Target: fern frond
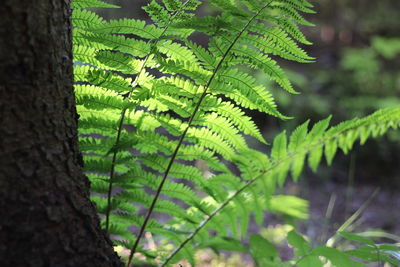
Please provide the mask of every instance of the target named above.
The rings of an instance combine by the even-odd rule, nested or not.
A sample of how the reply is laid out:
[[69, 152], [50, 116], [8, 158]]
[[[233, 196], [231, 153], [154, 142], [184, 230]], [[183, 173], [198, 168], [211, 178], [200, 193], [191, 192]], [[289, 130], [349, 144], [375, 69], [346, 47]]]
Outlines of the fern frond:
[[[200, 171], [196, 168], [192, 166], [187, 166], [179, 163], [175, 163], [171, 168], [170, 175], [176, 178], [189, 180], [194, 182], [200, 186], [203, 182], [203, 177]], [[142, 163], [146, 166], [160, 173], [164, 173], [167, 167], [168, 163], [167, 159], [163, 157], [154, 155], [155, 156], [150, 156], [142, 157]]]
[[206, 16], [208, 17], [193, 17], [188, 19], [184, 21], [176, 22], [172, 24], [173, 27], [178, 29], [195, 30], [211, 35], [215, 34], [220, 28], [224, 24], [219, 17], [212, 17]]
[[107, 3], [103, 1], [99, 0], [73, 0], [71, 4], [71, 8], [75, 9], [80, 8], [96, 7], [97, 8], [120, 8], [119, 6]]
[[176, 98], [176, 97], [165, 95], [160, 95], [159, 98], [161, 103], [162, 103], [168, 106], [170, 110], [174, 111], [177, 114], [184, 118], [189, 118], [192, 113], [194, 105], [193, 101], [183, 97]]
[[290, 7], [297, 10], [298, 11], [300, 11], [304, 13], [310, 13], [315, 14], [316, 12], [308, 7], [313, 7], [312, 6], [312, 5], [310, 6], [310, 3], [306, 3], [306, 1], [288, 0], [278, 0], [277, 3], [278, 1], [280, 5]]
[[300, 24], [307, 26], [316, 26], [303, 18], [294, 8], [289, 5], [285, 5], [273, 4], [271, 6], [270, 4], [267, 8], [274, 11], [277, 11], [284, 15], [289, 17], [290, 18], [294, 21]]
[[260, 30], [263, 34], [263, 37], [258, 36], [256, 35], [248, 34], [242, 37], [248, 42], [253, 45], [265, 53], [279, 56], [286, 59], [303, 63], [313, 62], [313, 58], [307, 55], [307, 53], [302, 49], [290, 38], [288, 36], [285, 31], [278, 28], [272, 28], [266, 31], [265, 29], [266, 25], [257, 24], [253, 24], [250, 29], [256, 31], [257, 34]]
[[72, 12], [72, 18], [73, 26], [77, 28], [86, 29], [91, 29], [94, 27], [101, 26], [104, 22], [104, 20], [95, 13], [87, 10], [85, 9], [74, 9]]
[[[121, 193], [114, 197], [113, 201], [121, 201], [125, 202], [130, 201], [143, 205], [146, 207], [150, 206], [151, 202], [151, 198], [141, 189], [134, 190], [125, 190]], [[160, 200], [155, 207], [155, 210], [167, 214], [171, 215], [177, 218], [181, 218], [188, 221], [192, 223], [196, 223], [197, 222], [192, 220], [195, 218], [190, 218], [178, 205], [171, 201], [165, 200]], [[120, 209], [121, 205], [114, 205]]]
[[209, 2], [215, 6], [220, 9], [224, 12], [226, 12], [236, 17], [243, 18], [248, 18], [252, 16], [246, 12], [242, 10], [236, 6], [230, 1], [218, 0], [209, 0]]
[[[160, 179], [161, 178], [153, 174], [145, 171], [138, 168], [135, 168], [122, 175], [116, 177], [114, 181], [117, 185], [121, 181], [133, 181], [138, 184], [145, 184], [154, 190], [158, 187]], [[163, 194], [169, 197], [181, 200], [190, 205], [197, 205], [198, 200], [194, 191], [189, 187], [182, 184], [167, 181], [164, 187]], [[121, 183], [124, 184], [125, 182]]]
[[186, 61], [191, 63], [192, 64], [196, 64], [197, 59], [195, 57], [191, 51], [187, 48], [183, 46], [178, 43], [173, 42], [169, 40], [164, 40], [166, 41], [159, 42], [157, 43], [157, 47], [160, 52], [166, 54], [170, 59], [178, 61]]
[[245, 134], [251, 135], [256, 138], [262, 142], [265, 142], [258, 128], [255, 124], [250, 117], [246, 116], [240, 108], [236, 107], [231, 103], [226, 101], [223, 101], [219, 98], [208, 96], [205, 101], [204, 108], [215, 112], [219, 114], [227, 119], [231, 120], [236, 127]]
[[[194, 231], [179, 245], [177, 249], [166, 258], [163, 267], [183, 247], [195, 237], [206, 225], [211, 220], [218, 214], [219, 222], [221, 222], [222, 210], [236, 198], [241, 195], [257, 181], [267, 179], [273, 179], [272, 175], [281, 172], [287, 172], [287, 165], [292, 170], [292, 174], [298, 175], [301, 170], [297, 164], [293, 164], [300, 159], [304, 161], [307, 154], [310, 156], [313, 151], [324, 147], [325, 151], [333, 151], [329, 147], [333, 144], [339, 147], [345, 152], [353, 146], [355, 140], [365, 141], [368, 136], [378, 137], [391, 128], [396, 130], [400, 125], [400, 108], [392, 108], [378, 111], [373, 114], [362, 119], [356, 119], [345, 122], [326, 130], [328, 126], [330, 118], [324, 120], [315, 124], [309, 133], [307, 133], [307, 122], [298, 127], [292, 134], [288, 146], [286, 140], [286, 134], [283, 132], [275, 138], [271, 151], [271, 157], [273, 160], [266, 166], [266, 170], [257, 174], [238, 189], [231, 195], [215, 210], [211, 213], [209, 217], [202, 221]], [[335, 154], [331, 152], [326, 157], [329, 163]], [[309, 161], [310, 166], [315, 167], [315, 162]], [[228, 217], [222, 221], [228, 220], [229, 214], [227, 214]], [[310, 138], [315, 136], [318, 138]]]
[[260, 3], [258, 2], [260, 1], [254, 0], [244, 0], [243, 2], [244, 6], [246, 6], [250, 11], [255, 12], [256, 12], [262, 7]]
[[102, 88], [119, 92], [125, 92], [130, 91], [134, 88], [131, 87], [131, 79], [124, 78], [119, 75], [114, 73], [96, 69], [90, 66], [84, 65], [78, 65], [74, 67], [74, 78], [75, 82], [87, 82], [91, 84]]
[[[330, 162], [338, 149], [346, 152], [351, 149], [356, 139], [364, 141], [369, 137], [381, 134], [394, 125], [393, 121], [382, 124], [385, 118], [377, 115], [370, 121], [355, 120], [327, 130], [330, 119], [318, 123], [309, 132], [307, 123], [297, 128], [288, 139], [284, 132], [274, 139], [270, 157], [248, 147], [243, 134], [250, 135], [266, 143], [260, 131], [252, 119], [245, 114], [245, 109], [253, 109], [283, 119], [287, 118], [279, 112], [272, 94], [249, 74], [251, 69], [261, 70], [287, 92], [297, 93], [287, 76], [278, 64], [277, 57], [300, 62], [314, 61], [298, 43], [309, 44], [296, 24], [311, 25], [301, 14], [312, 13], [312, 6], [305, 0], [214, 0], [208, 1], [223, 12], [215, 17], [195, 17], [193, 11], [201, 2], [194, 0], [153, 0], [144, 8], [153, 21], [129, 19], [106, 21], [92, 12], [80, 8], [107, 5], [99, 0], [75, 0], [74, 13], [74, 43], [77, 108], [80, 115], [79, 128], [81, 150], [84, 156], [85, 171], [92, 182], [93, 198], [103, 216], [102, 226], [122, 244], [131, 248], [128, 266], [136, 250], [153, 258], [157, 256], [139, 245], [145, 230], [162, 236], [178, 246], [177, 253], [194, 263], [192, 247], [186, 249], [185, 244], [195, 237], [199, 245], [215, 242], [234, 245], [247, 232], [250, 215], [254, 214], [257, 222], [261, 223], [265, 209], [304, 218], [304, 205], [290, 208], [291, 199], [273, 196], [275, 187], [283, 185], [289, 172], [296, 181], [306, 164], [315, 171], [324, 156]], [[174, 217], [164, 226], [150, 218], [153, 210]], [[206, 36], [201, 46], [188, 39], [195, 30]], [[207, 230], [216, 230], [227, 238], [219, 236], [210, 241], [209, 231], [200, 231], [203, 227]], [[131, 225], [139, 227], [138, 234], [131, 236], [127, 229]], [[140, 209], [148, 209], [145, 216], [136, 215]], [[288, 209], [278, 209], [279, 202], [287, 204]], [[385, 111], [393, 119], [398, 112]], [[371, 125], [373, 119], [380, 125]], [[232, 173], [234, 168], [240, 177]]]
[[168, 11], [175, 11], [180, 9], [183, 8], [183, 5], [181, 1], [177, 0], [163, 0], [163, 2]]
[[136, 57], [144, 57], [151, 52], [150, 51], [151, 46], [146, 42], [139, 40], [123, 36], [123, 35], [98, 34], [97, 34], [86, 34], [85, 39], [92, 43], [97, 43], [103, 45], [103, 47], [108, 49], [118, 51], [129, 54]]
[[207, 128], [194, 128], [194, 127], [188, 129], [188, 141], [193, 140], [216, 152], [220, 154], [226, 158], [226, 159], [230, 159], [234, 156], [234, 151], [231, 145], [227, 142], [219, 135], [211, 131]]
[[184, 75], [191, 78], [192, 79], [199, 85], [206, 84], [212, 74], [210, 71], [204, 69], [197, 64], [191, 64], [191, 62], [185, 61], [180, 61], [168, 60], [158, 59], [158, 62], [161, 64], [160, 69], [161, 70], [169, 73], [176, 74]]
[[[286, 118], [277, 111], [275, 102], [271, 94], [263, 86], [257, 85], [254, 78], [234, 68], [232, 68], [225, 70], [221, 71], [217, 79], [225, 83], [218, 85], [211, 84], [211, 90], [214, 90], [218, 93], [222, 93], [229, 97], [242, 107], [253, 109], [256, 109], [262, 112], [273, 115], [280, 118]], [[226, 82], [233, 87], [233, 90], [226, 85]]]
[[88, 39], [94, 36], [95, 34], [86, 29], [78, 28], [73, 28], [72, 35], [73, 42], [74, 46], [76, 45], [80, 45], [88, 47], [90, 47], [97, 50], [97, 51], [108, 48], [107, 46], [98, 42], [94, 42]]
[[165, 94], [181, 96], [198, 99], [200, 95], [204, 90], [203, 87], [197, 85], [188, 79], [183, 78], [178, 76], [174, 76], [170, 77], [165, 77], [155, 82], [153, 86], [156, 94], [158, 93]]
[[79, 130], [80, 133], [90, 134], [90, 130], [94, 130], [94, 133], [100, 134], [106, 136], [116, 128], [116, 124], [118, 123], [120, 115], [119, 113], [112, 109], [102, 109], [101, 111], [88, 109], [81, 105], [77, 105], [77, 110], [80, 115], [81, 120], [80, 125], [86, 127], [81, 127]]
[[207, 68], [208, 69], [214, 69], [217, 65], [217, 61], [218, 59], [214, 57], [216, 56], [211, 55], [208, 51], [199, 45], [196, 44], [190, 41], [187, 41], [186, 43], [189, 48], [194, 52], [198, 60], [203, 63], [203, 67]]
[[263, 70], [269, 77], [280, 85], [284, 89], [289, 92], [293, 94], [297, 94], [298, 92], [294, 90], [291, 83], [281, 68], [277, 65], [276, 61], [272, 59], [265, 55], [256, 54], [249, 48], [245, 46], [240, 46], [233, 49], [233, 53], [237, 56], [242, 58], [244, 63], [248, 64], [250, 67]]
[[213, 131], [218, 134], [235, 148], [241, 150], [248, 148], [244, 139], [239, 133], [237, 129], [232, 125], [232, 122], [223, 117], [220, 116], [216, 113], [210, 113], [194, 121], [194, 125], [198, 124], [202, 126], [206, 126]]
[[130, 106], [132, 107], [132, 103], [124, 101], [123, 97], [119, 95], [115, 92], [103, 89], [103, 88], [91, 85], [75, 85], [75, 91], [77, 94], [76, 100], [78, 105], [81, 105], [89, 109], [96, 109], [101, 110], [105, 108], [108, 109], [113, 109], [120, 110], [126, 108]]
[[104, 51], [99, 51], [96, 56], [96, 59], [103, 64], [109, 68], [107, 69], [123, 72], [121, 73], [132, 74], [136, 74], [140, 71], [142, 64], [141, 60], [137, 60], [131, 57], [127, 56], [122, 53], [118, 52]]
[[170, 15], [168, 10], [159, 4], [154, 0], [153, 0], [145, 6], [143, 8], [152, 20], [153, 21], [160, 26], [164, 26], [168, 24], [169, 19]]
[[284, 17], [266, 16], [263, 17], [268, 21], [273, 23], [283, 30], [289, 34], [295, 39], [300, 42], [304, 44], [311, 45], [312, 43], [306, 39], [306, 38], [299, 28], [298, 25], [288, 18]]
[[90, 28], [94, 33], [109, 34], [113, 33], [114, 34], [131, 34], [147, 39], [155, 39], [159, 38], [162, 34], [163, 30], [152, 25], [146, 25], [146, 22], [141, 20], [127, 19], [121, 19], [119, 20], [112, 20], [108, 22], [101, 23], [97, 23]]
[[83, 63], [88, 63], [94, 66], [100, 67], [101, 68], [105, 66], [100, 62], [100, 61], [96, 59], [97, 49], [91, 47], [80, 45], [75, 45], [73, 48], [74, 61], [77, 61]]

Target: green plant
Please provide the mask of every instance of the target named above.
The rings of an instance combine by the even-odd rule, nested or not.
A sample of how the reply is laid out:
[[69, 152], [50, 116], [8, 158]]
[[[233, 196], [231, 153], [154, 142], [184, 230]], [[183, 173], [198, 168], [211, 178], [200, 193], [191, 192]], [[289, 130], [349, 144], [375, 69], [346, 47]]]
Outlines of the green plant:
[[[247, 234], [250, 215], [254, 213], [255, 221], [262, 225], [264, 211], [276, 211], [301, 218], [305, 207], [296, 197], [275, 195], [275, 188], [284, 184], [288, 171], [296, 181], [307, 159], [310, 167], [316, 171], [323, 155], [331, 162], [338, 148], [347, 153], [358, 138], [363, 144], [368, 137], [382, 135], [390, 128], [397, 128], [400, 121], [400, 108], [382, 110], [362, 119], [354, 119], [329, 128], [329, 118], [316, 123], [309, 132], [308, 121], [297, 128], [288, 139], [284, 131], [273, 140], [269, 156], [248, 146], [244, 134], [267, 144], [254, 122], [245, 113], [245, 109], [253, 109], [283, 119], [289, 119], [278, 111], [271, 93], [252, 77], [250, 69], [259, 69], [289, 93], [296, 93], [287, 77], [273, 57], [307, 63], [314, 61], [297, 43], [310, 44], [298, 28], [297, 23], [312, 26], [298, 12], [312, 13], [312, 5], [304, 0], [272, 0], [268, 1], [248, 0], [209, 0], [221, 13], [213, 17], [197, 17], [193, 14], [200, 2], [196, 0], [177, 0], [151, 1], [144, 9], [155, 24], [133, 19], [105, 21], [86, 7], [117, 7], [98, 0], [74, 0], [73, 4], [74, 68], [76, 95], [79, 115], [80, 148], [83, 153], [85, 171], [91, 182], [92, 198], [102, 219], [102, 226], [111, 236], [114, 242], [130, 250], [126, 265], [138, 260], [133, 255], [139, 251], [146, 261], [164, 266], [184, 258], [194, 265], [195, 248], [209, 247], [219, 250], [233, 250], [251, 253], [257, 261], [282, 264], [269, 243], [256, 234], [250, 238], [250, 250], [240, 242]], [[140, 243], [145, 231], [157, 235], [157, 251], [148, 249]], [[208, 48], [202, 47], [190, 40], [194, 32], [200, 32], [208, 37]], [[163, 224], [151, 217], [155, 212], [162, 215]], [[272, 254], [264, 255], [256, 248], [262, 245]], [[320, 255], [324, 256], [334, 248], [322, 248]], [[163, 239], [173, 244], [174, 250], [163, 244]], [[197, 168], [194, 163], [205, 163], [206, 168]], [[127, 228], [133, 224], [135, 235]], [[138, 213], [144, 208], [145, 214]]]

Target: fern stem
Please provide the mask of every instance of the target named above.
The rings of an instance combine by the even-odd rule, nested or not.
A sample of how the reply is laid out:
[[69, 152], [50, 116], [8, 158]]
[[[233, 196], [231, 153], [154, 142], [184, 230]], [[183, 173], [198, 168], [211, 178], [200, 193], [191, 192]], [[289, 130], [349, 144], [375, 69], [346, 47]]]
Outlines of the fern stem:
[[[109, 229], [109, 220], [111, 209], [111, 197], [113, 186], [113, 180], [115, 172], [116, 159], [118, 151], [115, 149], [113, 153], [112, 161], [111, 165], [109, 182], [109, 186], [107, 196], [106, 222], [106, 226], [105, 229], [107, 233]], [[127, 108], [124, 108], [121, 112], [121, 116], [117, 131], [117, 135], [116, 140], [114, 146], [114, 148], [118, 147], [122, 130], [123, 123], [125, 119]], [[137, 85], [139, 78], [145, 68], [145, 66], [151, 54], [149, 53], [145, 58], [141, 67], [141, 68], [132, 85], [133, 88]], [[133, 89], [132, 90], [128, 93], [127, 97], [128, 99], [131, 93], [132, 93]]]
[[[109, 229], [109, 220], [111, 209], [111, 197], [113, 186], [113, 180], [115, 172], [116, 159], [118, 151], [115, 149], [113, 153], [112, 161], [111, 165], [109, 182], [109, 186], [107, 196], [106, 222], [106, 226], [105, 229], [107, 233]], [[125, 119], [127, 108], [124, 108], [121, 112], [121, 116], [117, 131], [117, 135], [116, 140], [114, 146], [114, 148], [118, 147], [122, 130], [123, 123]], [[145, 66], [149, 58], [150, 54], [148, 54], [145, 58], [141, 67], [141, 68], [132, 85], [133, 88], [136, 86], [140, 76], [145, 68]], [[133, 89], [132, 90], [128, 93], [127, 97], [128, 99], [131, 93], [132, 93]]]
[[[115, 168], [117, 155], [117, 151], [116, 148], [113, 154], [110, 173], [109, 184], [107, 195], [107, 199], [106, 220], [106, 224], [105, 229], [107, 233], [109, 229], [109, 220], [111, 209], [111, 198], [113, 186], [113, 180], [115, 172]], [[119, 143], [121, 135], [123, 122], [125, 117], [125, 114], [127, 109], [125, 108], [124, 108], [121, 113], [121, 118], [118, 127], [117, 135], [114, 147], [115, 149]]]
[[229, 46], [220, 60], [206, 84], [204, 90], [197, 103], [189, 119], [186, 127], [179, 139], [178, 143], [173, 153], [165, 171], [162, 179], [160, 184], [157, 189], [155, 195], [147, 213], [143, 223], [140, 229], [136, 240], [130, 253], [126, 267], [129, 267], [135, 252], [143, 235], [147, 225], [154, 210], [157, 201], [160, 195], [169, 173], [176, 158], [180, 148], [186, 136], [188, 131], [192, 125], [192, 123], [204, 99], [207, 95], [208, 89], [231, 50], [237, 42], [241, 36], [247, 29], [254, 20], [273, 0], [272, 0], [264, 6], [247, 22], [243, 28]]

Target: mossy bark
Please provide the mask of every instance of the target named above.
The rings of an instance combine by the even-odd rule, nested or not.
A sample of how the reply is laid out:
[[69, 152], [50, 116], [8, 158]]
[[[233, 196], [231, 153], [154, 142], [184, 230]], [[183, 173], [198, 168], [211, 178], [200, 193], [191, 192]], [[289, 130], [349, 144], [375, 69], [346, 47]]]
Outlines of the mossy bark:
[[73, 88], [70, 11], [68, 0], [2, 0], [0, 7], [0, 243], [0, 266], [74, 266], [121, 266], [120, 260], [113, 250], [111, 242], [107, 236], [100, 228], [94, 205], [89, 200], [89, 182], [82, 172], [82, 162], [77, 143], [77, 116]]

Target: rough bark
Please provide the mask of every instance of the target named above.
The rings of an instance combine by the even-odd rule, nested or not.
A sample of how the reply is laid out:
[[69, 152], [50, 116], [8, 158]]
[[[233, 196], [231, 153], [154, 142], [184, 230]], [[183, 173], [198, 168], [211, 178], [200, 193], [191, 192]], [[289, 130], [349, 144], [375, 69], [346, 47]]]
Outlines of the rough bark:
[[112, 249], [112, 244], [100, 228], [94, 206], [89, 200], [89, 183], [81, 170], [81, 160], [77, 145], [77, 117], [72, 82], [71, 41], [69, 0], [2, 0], [0, 6], [0, 245], [0, 266], [120, 266], [121, 262]]

